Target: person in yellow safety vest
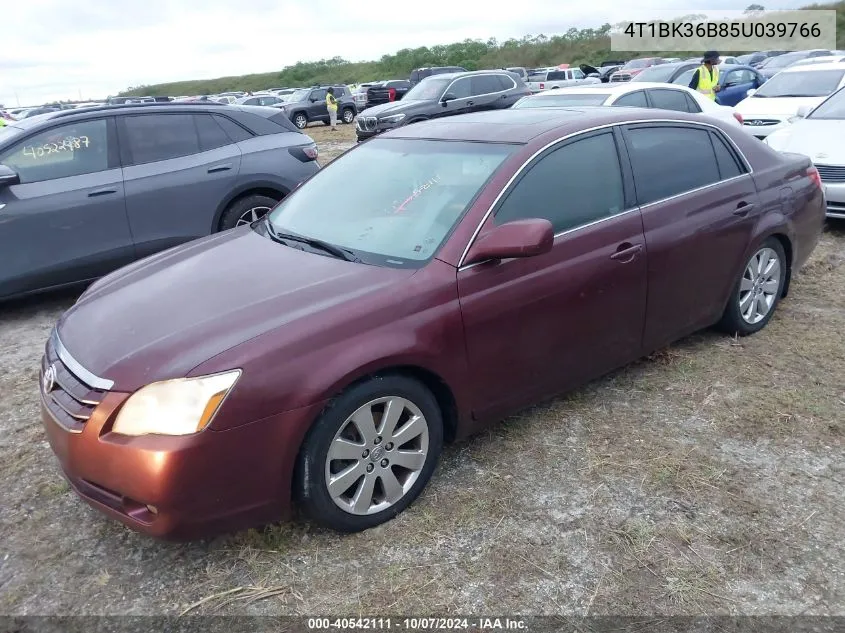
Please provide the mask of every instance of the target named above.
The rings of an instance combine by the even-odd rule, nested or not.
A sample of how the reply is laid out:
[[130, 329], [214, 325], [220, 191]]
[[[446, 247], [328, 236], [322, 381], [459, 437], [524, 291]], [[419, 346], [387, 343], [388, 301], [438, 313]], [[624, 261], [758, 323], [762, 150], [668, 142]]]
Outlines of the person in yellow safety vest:
[[336, 132], [337, 115], [338, 105], [337, 100], [334, 95], [334, 91], [333, 87], [327, 88], [326, 103], [330, 118], [331, 130]]
[[708, 51], [703, 55], [702, 65], [695, 72], [690, 82], [689, 87], [715, 101], [716, 99], [716, 92], [720, 91], [719, 80], [719, 71], [718, 66], [720, 57], [718, 51]]

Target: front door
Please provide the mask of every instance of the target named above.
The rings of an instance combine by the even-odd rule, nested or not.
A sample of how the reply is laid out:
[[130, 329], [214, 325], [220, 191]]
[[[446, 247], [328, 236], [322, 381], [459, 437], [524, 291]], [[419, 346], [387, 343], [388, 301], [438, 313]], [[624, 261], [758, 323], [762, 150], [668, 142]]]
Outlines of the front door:
[[18, 173], [21, 183], [0, 189], [0, 297], [96, 278], [132, 261], [136, 256], [126, 214], [123, 181], [116, 150], [113, 121], [110, 117], [58, 125], [21, 140], [0, 157], [0, 162]]
[[216, 230], [214, 219], [221, 204], [234, 188], [241, 163], [241, 151], [211, 115], [183, 113], [158, 113], [122, 116], [118, 119], [124, 168], [127, 212], [139, 256], [144, 256], [208, 234]]
[[449, 116], [471, 112], [475, 105], [475, 99], [472, 90], [472, 81], [471, 77], [463, 77], [452, 82], [446, 89], [442, 98], [449, 98], [445, 101], [441, 101], [434, 116]]
[[722, 83], [720, 91], [716, 93], [716, 99], [717, 103], [727, 106], [734, 106], [747, 97], [748, 90], [759, 87], [757, 84], [757, 77], [753, 71], [746, 69], [733, 70], [728, 71]]
[[633, 169], [638, 200], [642, 214], [648, 258], [648, 307], [644, 343], [646, 350], [656, 349], [694, 331], [713, 324], [720, 317], [729, 294], [744, 263], [742, 259], [757, 217], [760, 213], [755, 186], [744, 163], [721, 132], [696, 125], [647, 124], [627, 126], [624, 134]]
[[551, 252], [537, 257], [474, 264], [458, 271], [458, 284], [470, 369], [476, 386], [473, 405], [478, 420], [490, 418], [567, 389], [636, 358], [640, 350], [646, 306], [646, 258], [640, 211], [631, 205], [630, 175], [621, 168], [616, 147], [620, 140], [609, 130], [568, 140], [537, 157], [504, 195], [488, 226], [525, 218], [550, 219], [557, 235]]

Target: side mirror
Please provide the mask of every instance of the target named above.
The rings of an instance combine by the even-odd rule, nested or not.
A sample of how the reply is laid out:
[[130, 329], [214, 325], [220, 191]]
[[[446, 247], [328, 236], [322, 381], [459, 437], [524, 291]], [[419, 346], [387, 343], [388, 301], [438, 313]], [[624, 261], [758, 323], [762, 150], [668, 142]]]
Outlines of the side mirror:
[[802, 105], [797, 109], [796, 116], [800, 118], [806, 118], [813, 110], [812, 106], [806, 105]]
[[739, 84], [735, 81], [727, 81], [729, 82], [725, 82], [724, 87], [725, 88], [733, 87]]
[[757, 90], [752, 88], [747, 91], [746, 94], [747, 97], [751, 97], [755, 94]]
[[17, 172], [5, 165], [0, 164], [0, 188], [6, 187], [20, 183], [20, 178]]
[[473, 245], [464, 263], [465, 265], [490, 260], [495, 260], [536, 256], [548, 252], [552, 249], [554, 238], [553, 228], [550, 222], [544, 219], [526, 219], [506, 223], [491, 229], [480, 235]]
[[456, 96], [452, 93], [445, 93], [441, 99], [441, 104], [445, 107], [449, 101], [455, 100]]

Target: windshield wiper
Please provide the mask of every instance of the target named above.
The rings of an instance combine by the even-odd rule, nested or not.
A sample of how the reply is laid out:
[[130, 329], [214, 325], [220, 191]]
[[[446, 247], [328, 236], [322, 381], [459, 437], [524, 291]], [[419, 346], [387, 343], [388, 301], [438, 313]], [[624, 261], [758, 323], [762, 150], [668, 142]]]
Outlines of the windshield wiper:
[[269, 235], [276, 241], [280, 242], [289, 241], [302, 243], [312, 247], [317, 248], [337, 258], [351, 262], [360, 263], [362, 260], [354, 254], [351, 250], [343, 248], [322, 240], [293, 233], [276, 231], [268, 219], [266, 222], [266, 227]]
[[807, 98], [820, 96], [820, 95], [798, 94], [779, 94], [781, 95], [777, 95], [777, 97], [782, 98]]

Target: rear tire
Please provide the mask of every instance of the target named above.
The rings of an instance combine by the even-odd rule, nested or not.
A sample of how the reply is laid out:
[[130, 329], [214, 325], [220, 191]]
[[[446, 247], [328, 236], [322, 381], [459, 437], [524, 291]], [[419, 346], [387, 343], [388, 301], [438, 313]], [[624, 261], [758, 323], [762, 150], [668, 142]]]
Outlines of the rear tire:
[[345, 124], [350, 124], [354, 121], [355, 114], [352, 108], [344, 108], [342, 112], [341, 121]]
[[309, 431], [298, 458], [294, 492], [305, 514], [321, 525], [342, 532], [358, 532], [388, 521], [405, 509], [419, 496], [434, 472], [443, 444], [442, 414], [432, 393], [418, 381], [401, 375], [384, 375], [374, 377], [349, 388], [329, 404]]
[[778, 239], [771, 237], [758, 246], [739, 274], [734, 288], [719, 324], [719, 328], [733, 335], [746, 336], [757, 332], [764, 328], [771, 319], [782, 296], [787, 272], [787, 261], [783, 246]]
[[236, 200], [232, 202], [224, 212], [221, 218], [219, 227], [221, 231], [231, 229], [245, 224], [249, 224], [262, 218], [278, 203], [278, 200], [262, 194], [252, 194]]

